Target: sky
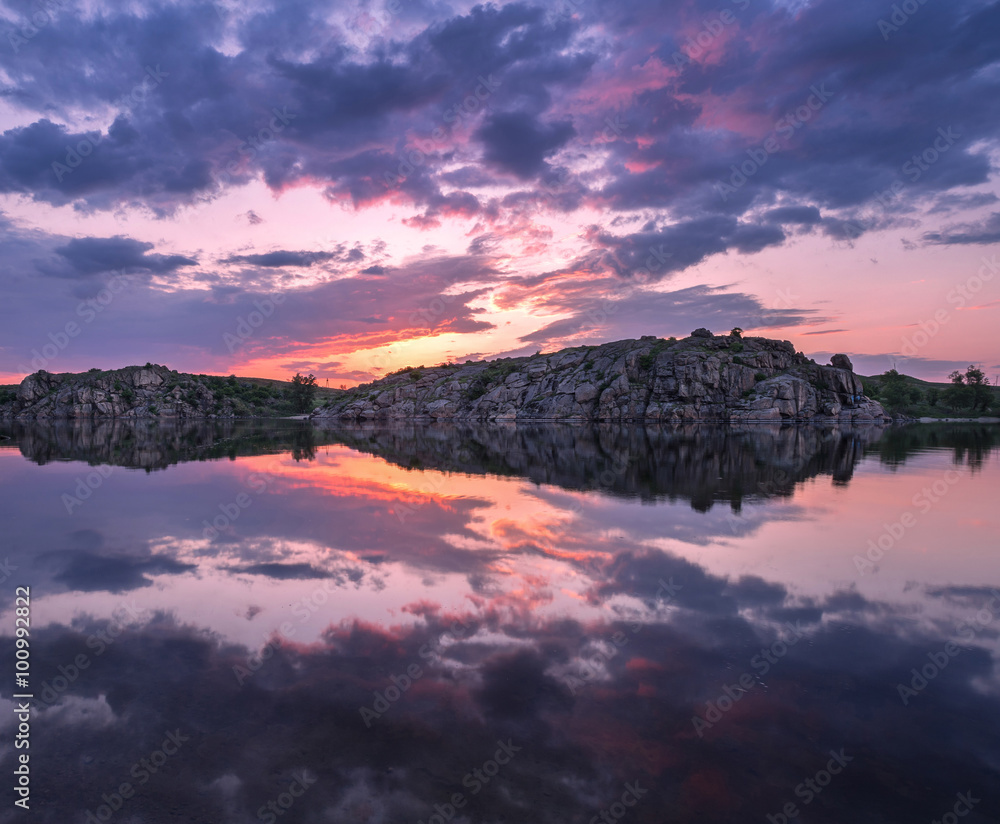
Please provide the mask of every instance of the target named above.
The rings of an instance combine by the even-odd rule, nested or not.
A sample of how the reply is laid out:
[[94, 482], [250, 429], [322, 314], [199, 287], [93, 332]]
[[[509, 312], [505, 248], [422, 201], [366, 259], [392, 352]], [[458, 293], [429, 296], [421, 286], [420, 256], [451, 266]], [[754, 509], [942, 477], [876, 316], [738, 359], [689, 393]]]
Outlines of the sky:
[[645, 335], [682, 336], [699, 327], [786, 339], [820, 363], [843, 351], [863, 375], [891, 368], [936, 380], [973, 363], [1000, 375], [999, 278], [1000, 3], [975, 0], [875, 3], [865, 0], [717, 0], [476, 4], [413, 0], [362, 2], [12, 2], [0, 6], [0, 381], [10, 383], [39, 368], [60, 372], [155, 362], [183, 371], [284, 378], [307, 371], [332, 386], [357, 384], [407, 365], [522, 355]]

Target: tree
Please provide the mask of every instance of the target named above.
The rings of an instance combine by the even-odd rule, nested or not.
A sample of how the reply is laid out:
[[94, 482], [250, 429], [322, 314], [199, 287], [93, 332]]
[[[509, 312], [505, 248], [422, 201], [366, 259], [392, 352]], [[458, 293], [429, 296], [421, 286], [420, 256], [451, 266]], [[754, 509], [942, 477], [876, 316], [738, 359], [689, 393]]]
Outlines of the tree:
[[291, 396], [295, 409], [299, 412], [307, 412], [311, 411], [316, 390], [317, 384], [316, 378], [311, 374], [305, 377], [297, 372], [292, 379]]
[[940, 395], [940, 390], [936, 387], [933, 386], [928, 388], [926, 395], [926, 400], [929, 406], [934, 407], [937, 405]]
[[991, 399], [991, 392], [984, 372], [971, 364], [966, 371], [965, 380], [970, 399], [973, 413], [979, 406], [985, 411], [989, 406]]
[[737, 326], [732, 329], [730, 335], [735, 338], [741, 338], [744, 330]]
[[972, 395], [965, 383], [965, 376], [956, 369], [949, 376], [951, 384], [942, 394], [942, 399], [947, 406], [952, 409], [958, 409], [969, 405]]
[[890, 369], [881, 376], [881, 383], [879, 397], [889, 408], [898, 409], [905, 405], [910, 398], [910, 392], [906, 382], [905, 376], [901, 375], [896, 369]]

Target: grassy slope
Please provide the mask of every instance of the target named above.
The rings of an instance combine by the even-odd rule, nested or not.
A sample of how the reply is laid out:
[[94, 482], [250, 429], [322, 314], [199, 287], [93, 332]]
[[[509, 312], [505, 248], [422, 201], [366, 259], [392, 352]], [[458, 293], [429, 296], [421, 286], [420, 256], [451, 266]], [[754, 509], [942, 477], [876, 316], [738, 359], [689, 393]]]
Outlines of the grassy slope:
[[[940, 398], [936, 406], [931, 406], [924, 400], [915, 404], [908, 404], [902, 411], [915, 417], [954, 418], [975, 418], [985, 416], [995, 417], [1000, 416], [1000, 387], [990, 386], [993, 397], [989, 410], [985, 412], [978, 410], [974, 413], [967, 409], [954, 410], [944, 405]], [[925, 396], [928, 388], [935, 387], [942, 393], [951, 386], [950, 382], [939, 382], [925, 381], [911, 376], [903, 375], [907, 385], [917, 387]], [[861, 376], [866, 385], [880, 385], [881, 374], [869, 377]]]

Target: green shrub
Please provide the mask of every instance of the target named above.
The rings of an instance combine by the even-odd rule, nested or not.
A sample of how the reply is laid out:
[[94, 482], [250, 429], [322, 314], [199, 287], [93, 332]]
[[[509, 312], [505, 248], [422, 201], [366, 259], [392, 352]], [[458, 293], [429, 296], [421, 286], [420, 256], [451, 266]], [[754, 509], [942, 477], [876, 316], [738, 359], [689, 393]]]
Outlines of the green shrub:
[[464, 392], [466, 399], [473, 401], [477, 399], [486, 393], [488, 385], [481, 377], [477, 377], [474, 381], [471, 382]]
[[761, 371], [755, 372], [755, 381], [760, 382], [767, 379], [767, 375]]

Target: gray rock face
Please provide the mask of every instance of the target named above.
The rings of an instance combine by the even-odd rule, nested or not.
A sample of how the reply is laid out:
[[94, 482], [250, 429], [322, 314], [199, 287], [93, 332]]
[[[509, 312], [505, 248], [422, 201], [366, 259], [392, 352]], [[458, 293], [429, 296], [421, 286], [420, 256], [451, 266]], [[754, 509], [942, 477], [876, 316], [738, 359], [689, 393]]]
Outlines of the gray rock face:
[[316, 419], [367, 420], [398, 419], [494, 421], [567, 420], [632, 421], [682, 421], [691, 420], [745, 422], [827, 419], [856, 422], [888, 421], [889, 417], [878, 403], [864, 397], [861, 380], [848, 369], [816, 365], [797, 353], [790, 342], [750, 337], [713, 336], [706, 330], [698, 330], [688, 338], [677, 341], [647, 338], [565, 350], [548, 355], [409, 370], [354, 389], [313, 413]]
[[193, 376], [180, 374], [157, 364], [97, 373], [71, 374], [53, 374], [42, 371], [27, 376], [18, 387], [15, 401], [0, 405], [0, 418], [32, 420], [99, 418], [233, 418], [236, 414], [236, 405], [228, 398], [218, 397], [207, 387]]
[[841, 369], [845, 369], [849, 371], [853, 371], [853, 364], [846, 354], [835, 354], [831, 359], [831, 366]]

